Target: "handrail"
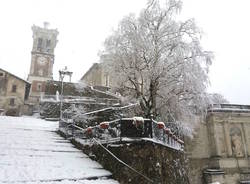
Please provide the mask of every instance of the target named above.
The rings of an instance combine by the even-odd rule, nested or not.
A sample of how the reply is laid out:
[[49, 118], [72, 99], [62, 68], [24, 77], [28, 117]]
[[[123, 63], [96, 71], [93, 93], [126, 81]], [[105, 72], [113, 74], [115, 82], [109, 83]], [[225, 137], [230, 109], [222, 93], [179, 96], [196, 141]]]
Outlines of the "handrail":
[[[73, 122], [74, 123], [69, 123], [68, 121], [62, 120], [68, 125], [64, 125], [65, 128], [72, 128], [72, 136], [74, 136], [74, 128], [81, 130], [84, 135], [82, 136], [88, 139], [89, 138], [97, 137], [101, 138], [105, 138], [105, 140], [111, 140], [116, 137], [118, 138], [119, 137], [121, 141], [123, 136], [124, 137], [130, 138], [131, 134], [131, 131], [128, 135], [125, 131], [129, 130], [130, 129], [126, 129], [126, 125], [125, 128], [121, 129], [122, 128], [121, 124], [122, 120], [128, 121], [129, 120], [134, 120], [131, 118], [122, 118], [120, 119], [116, 119], [111, 121], [103, 122], [94, 126], [90, 126], [85, 128], [83, 128], [77, 125]], [[164, 123], [162, 122], [158, 122], [152, 119], [151, 120], [153, 122], [152, 129], [152, 133], [151, 133], [147, 131], [151, 131], [150, 129], [143, 129], [142, 135], [139, 130], [138, 138], [151, 138], [158, 141], [162, 142], [162, 143], [175, 148], [178, 149], [182, 149], [184, 144], [185, 143], [168, 128], [166, 128]], [[136, 136], [132, 136], [133, 138], [138, 137]], [[144, 130], [148, 133], [145, 134]], [[149, 119], [144, 119], [148, 121]], [[109, 131], [104, 131], [104, 130], [108, 130]], [[136, 134], [133, 135], [137, 135], [137, 132]], [[119, 124], [116, 123], [119, 122]]]

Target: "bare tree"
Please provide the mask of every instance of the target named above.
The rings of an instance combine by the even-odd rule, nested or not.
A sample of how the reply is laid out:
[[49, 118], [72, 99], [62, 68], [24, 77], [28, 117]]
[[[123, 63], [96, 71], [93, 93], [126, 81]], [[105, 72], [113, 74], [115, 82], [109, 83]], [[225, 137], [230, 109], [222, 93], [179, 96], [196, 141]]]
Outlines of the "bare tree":
[[142, 109], [146, 116], [153, 114], [156, 116], [162, 114], [165, 118], [173, 120], [180, 120], [193, 113], [201, 108], [205, 103], [206, 89], [208, 82], [208, 70], [212, 60], [212, 53], [203, 50], [200, 43], [201, 31], [196, 25], [193, 19], [183, 21], [177, 21], [176, 17], [180, 11], [183, 2], [176, 0], [167, 0], [163, 7], [158, 0], [150, 0], [145, 9], [143, 9], [138, 18], [134, 15], [130, 15], [122, 19], [117, 29], [105, 40], [105, 48], [101, 58], [111, 76], [112, 84], [119, 88], [126, 95], [133, 97], [138, 100]]

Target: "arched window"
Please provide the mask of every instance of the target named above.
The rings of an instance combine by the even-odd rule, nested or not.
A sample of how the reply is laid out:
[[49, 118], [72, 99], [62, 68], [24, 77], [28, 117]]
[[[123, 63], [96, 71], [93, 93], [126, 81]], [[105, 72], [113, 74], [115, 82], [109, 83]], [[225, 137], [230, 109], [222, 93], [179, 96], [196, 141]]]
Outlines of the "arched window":
[[38, 38], [38, 40], [37, 49], [41, 51], [42, 47], [42, 42], [43, 42], [42, 38]]
[[42, 84], [41, 83], [37, 83], [37, 91], [42, 91]]
[[47, 39], [46, 42], [46, 51], [49, 52], [50, 51], [51, 41], [52, 40]]

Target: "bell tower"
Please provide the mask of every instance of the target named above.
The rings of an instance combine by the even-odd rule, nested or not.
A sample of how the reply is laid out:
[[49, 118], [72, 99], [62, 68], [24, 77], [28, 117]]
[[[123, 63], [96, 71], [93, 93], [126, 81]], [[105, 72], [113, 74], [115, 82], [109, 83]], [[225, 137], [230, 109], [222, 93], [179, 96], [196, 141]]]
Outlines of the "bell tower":
[[35, 100], [37, 101], [42, 93], [44, 93], [45, 89], [45, 85], [46, 81], [54, 79], [53, 78], [53, 74], [54, 54], [54, 50], [56, 46], [57, 42], [57, 36], [59, 32], [55, 29], [49, 29], [49, 24], [48, 22], [44, 22], [44, 27], [35, 26], [35, 25], [32, 26], [33, 36], [33, 45], [31, 53], [31, 60], [30, 71], [28, 77], [28, 81], [31, 83], [30, 100]]

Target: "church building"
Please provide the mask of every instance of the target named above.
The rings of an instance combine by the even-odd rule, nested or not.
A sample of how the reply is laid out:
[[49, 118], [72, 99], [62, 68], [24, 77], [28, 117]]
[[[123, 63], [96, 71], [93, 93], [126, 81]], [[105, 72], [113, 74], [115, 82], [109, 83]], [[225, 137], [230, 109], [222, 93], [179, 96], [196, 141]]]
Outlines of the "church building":
[[46, 81], [51, 80], [53, 80], [53, 69], [54, 59], [55, 57], [54, 52], [57, 42], [57, 36], [59, 32], [55, 29], [48, 29], [49, 23], [45, 22], [43, 27], [36, 26], [34, 25], [32, 26], [33, 36], [33, 45], [31, 53], [31, 60], [30, 71], [28, 76], [28, 80], [31, 84], [31, 88], [29, 100], [32, 102], [38, 102], [41, 95], [42, 94], [44, 93], [45, 89], [45, 85]]

